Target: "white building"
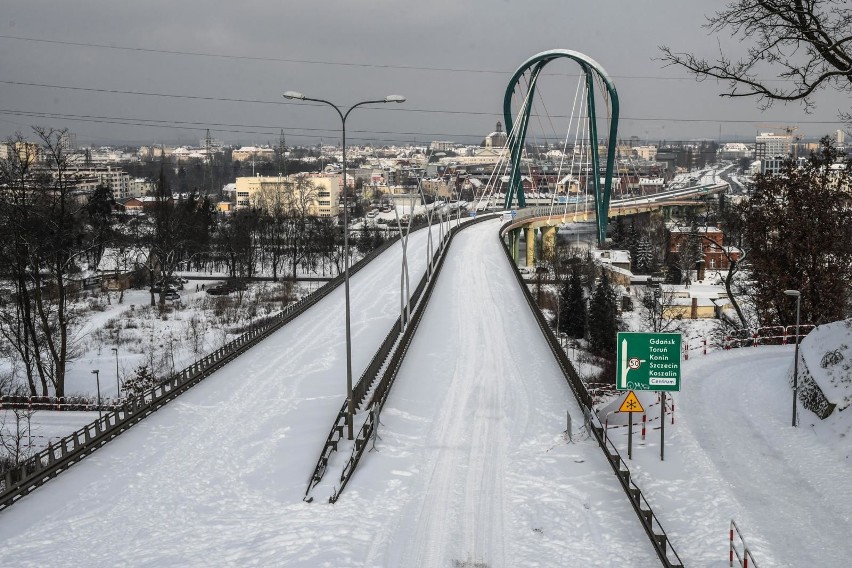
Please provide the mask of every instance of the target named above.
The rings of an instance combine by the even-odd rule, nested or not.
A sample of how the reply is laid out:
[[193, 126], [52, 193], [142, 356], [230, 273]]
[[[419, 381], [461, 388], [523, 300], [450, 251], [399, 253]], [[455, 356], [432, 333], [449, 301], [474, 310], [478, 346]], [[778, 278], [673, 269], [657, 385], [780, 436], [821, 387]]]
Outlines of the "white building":
[[[304, 197], [309, 215], [324, 217], [336, 216], [339, 212], [339, 202], [342, 186], [342, 176], [338, 174], [296, 174], [289, 176], [264, 176], [238, 177], [231, 193], [236, 210], [248, 208], [253, 205], [260, 207], [266, 206], [266, 201], [277, 195], [281, 197], [283, 203], [301, 203]], [[303, 197], [300, 191], [300, 180], [309, 181], [313, 189], [313, 195]], [[226, 192], [230, 189], [227, 185]]]
[[766, 174], [776, 174], [780, 172], [783, 162], [790, 157], [793, 137], [791, 133], [779, 134], [768, 132], [757, 134], [755, 149], [755, 159], [761, 162], [761, 173]]
[[82, 189], [92, 189], [93, 186], [102, 185], [109, 187], [112, 191], [115, 199], [122, 199], [133, 196], [130, 192], [130, 179], [129, 174], [120, 169], [107, 166], [108, 167], [85, 168], [77, 168], [69, 171], [68, 174], [81, 181], [78, 185]]

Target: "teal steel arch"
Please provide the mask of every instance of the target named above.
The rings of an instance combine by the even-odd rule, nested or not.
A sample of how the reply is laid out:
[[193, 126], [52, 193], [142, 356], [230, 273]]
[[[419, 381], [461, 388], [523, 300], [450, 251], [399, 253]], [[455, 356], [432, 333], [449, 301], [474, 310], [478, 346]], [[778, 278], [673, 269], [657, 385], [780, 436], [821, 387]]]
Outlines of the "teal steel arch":
[[[605, 238], [612, 187], [612, 177], [615, 159], [619, 105], [616, 89], [606, 72], [596, 61], [581, 53], [572, 50], [556, 49], [542, 52], [530, 58], [520, 66], [509, 82], [504, 98], [504, 119], [509, 136], [508, 140], [511, 160], [511, 177], [504, 204], [506, 209], [510, 209], [516, 194], [519, 208], [526, 206], [522, 184], [520, 163], [525, 141], [535, 87], [538, 76], [547, 63], [560, 58], [568, 58], [577, 62], [585, 73], [589, 122], [590, 142], [594, 175], [594, 203], [596, 212], [598, 235], [598, 241], [603, 242]], [[594, 74], [602, 79], [611, 101], [611, 115], [604, 187], [600, 188], [600, 163], [594, 94]], [[515, 132], [511, 107], [512, 96], [521, 77], [531, 68], [531, 73], [526, 101], [521, 110], [520, 121]]]

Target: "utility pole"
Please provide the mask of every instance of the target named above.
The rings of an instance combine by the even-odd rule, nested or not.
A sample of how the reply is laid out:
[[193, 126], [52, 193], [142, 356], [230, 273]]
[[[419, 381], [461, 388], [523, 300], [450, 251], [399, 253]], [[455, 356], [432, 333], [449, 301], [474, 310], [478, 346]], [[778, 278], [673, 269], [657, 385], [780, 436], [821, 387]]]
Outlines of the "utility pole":
[[205, 142], [206, 156], [208, 163], [208, 170], [210, 178], [209, 194], [213, 194], [213, 187], [214, 183], [213, 174], [213, 159], [211, 149], [211, 141], [210, 130], [207, 128]]
[[279, 138], [279, 153], [282, 167], [283, 171], [283, 175], [286, 179], [287, 174], [286, 153], [286, 142], [283, 130], [281, 128]]

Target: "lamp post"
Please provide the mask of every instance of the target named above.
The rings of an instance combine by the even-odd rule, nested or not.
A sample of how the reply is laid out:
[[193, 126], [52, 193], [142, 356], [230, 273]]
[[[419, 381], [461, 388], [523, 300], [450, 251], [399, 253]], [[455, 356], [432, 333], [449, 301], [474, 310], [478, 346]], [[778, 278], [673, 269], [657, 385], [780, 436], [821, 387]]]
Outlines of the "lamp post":
[[115, 353], [116, 369], [116, 379], [117, 391], [116, 398], [120, 398], [120, 383], [119, 374], [118, 353], [118, 349], [119, 348], [115, 347], [110, 349]]
[[797, 401], [798, 379], [798, 369], [800, 326], [800, 306], [801, 292], [798, 290], [785, 290], [783, 294], [796, 298], [796, 338], [794, 360], [794, 372], [793, 401], [792, 424], [793, 428], [797, 426]]
[[102, 418], [101, 399], [99, 381], [99, 370], [96, 369], [91, 371], [96, 377], [97, 395], [99, 415], [99, 419], [103, 419]]
[[338, 106], [327, 100], [307, 97], [303, 93], [292, 91], [286, 91], [282, 96], [287, 99], [316, 102], [331, 106], [338, 114], [341, 120], [342, 144], [342, 166], [344, 201], [344, 250], [345, 262], [344, 266], [345, 314], [346, 362], [347, 367], [346, 378], [348, 407], [347, 426], [348, 439], [352, 440], [354, 436], [353, 427], [355, 410], [352, 392], [352, 367], [351, 344], [349, 273], [349, 235], [348, 231], [349, 215], [346, 175], [346, 135], [345, 131], [346, 121], [349, 115], [355, 108], [368, 104], [391, 103], [402, 103], [406, 100], [404, 96], [398, 95], [390, 95], [382, 99], [361, 101], [353, 105], [344, 113]]

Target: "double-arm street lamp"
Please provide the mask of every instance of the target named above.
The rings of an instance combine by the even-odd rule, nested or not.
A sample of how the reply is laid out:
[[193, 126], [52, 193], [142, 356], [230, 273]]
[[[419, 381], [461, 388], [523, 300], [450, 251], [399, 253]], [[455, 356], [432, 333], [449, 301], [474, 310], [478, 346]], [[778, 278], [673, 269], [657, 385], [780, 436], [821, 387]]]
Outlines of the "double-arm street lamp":
[[796, 298], [796, 338], [794, 360], [794, 370], [793, 401], [792, 424], [793, 428], [797, 426], [797, 402], [798, 380], [799, 339], [800, 335], [800, 308], [801, 292], [798, 290], [785, 290], [783, 294]]
[[303, 93], [292, 91], [286, 91], [283, 95], [285, 99], [315, 102], [325, 104], [332, 107], [338, 114], [341, 120], [342, 142], [342, 167], [344, 202], [344, 241], [345, 269], [344, 273], [345, 309], [346, 371], [347, 398], [348, 404], [347, 429], [349, 441], [354, 438], [353, 426], [355, 410], [352, 389], [352, 366], [350, 320], [349, 263], [349, 202], [347, 193], [346, 154], [346, 121], [350, 113], [357, 107], [369, 104], [392, 103], [403, 103], [407, 99], [400, 95], [389, 95], [383, 99], [362, 101], [352, 105], [344, 114], [338, 106], [327, 100], [307, 97]]

